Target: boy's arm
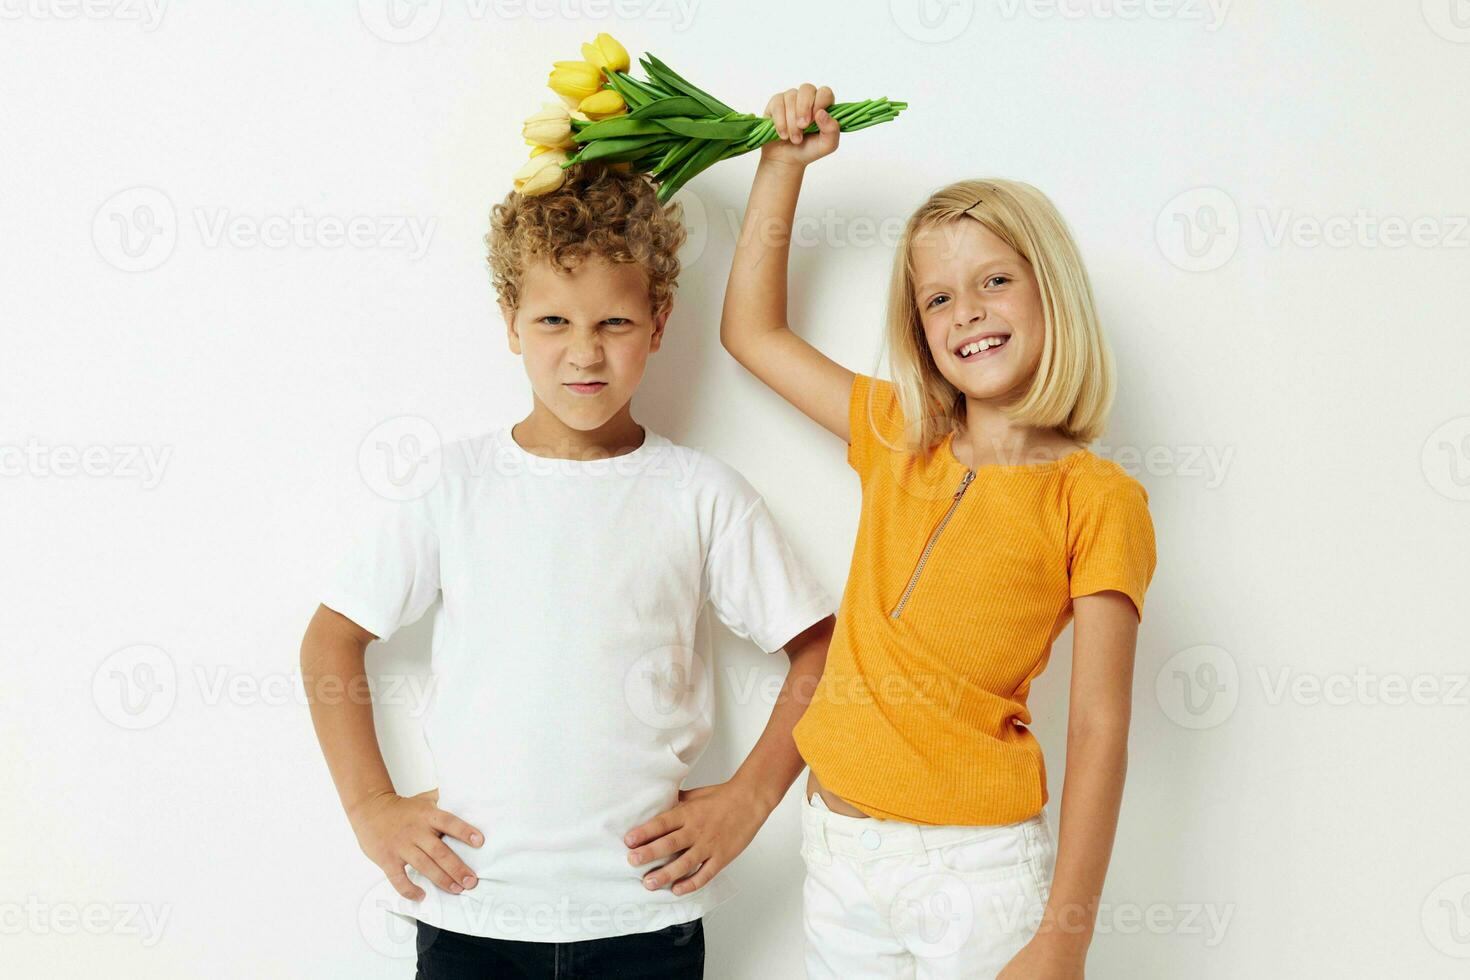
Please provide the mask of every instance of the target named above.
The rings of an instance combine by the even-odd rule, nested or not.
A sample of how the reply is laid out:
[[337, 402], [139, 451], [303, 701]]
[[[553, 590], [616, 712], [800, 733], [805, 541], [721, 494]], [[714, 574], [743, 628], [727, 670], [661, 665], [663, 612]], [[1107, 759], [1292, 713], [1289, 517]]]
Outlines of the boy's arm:
[[[728, 280], [721, 324], [721, 343], [735, 359], [793, 405], [845, 441], [849, 441], [849, 403], [854, 373], [832, 360], [792, 331], [787, 322], [787, 272], [792, 221], [805, 166], [837, 147], [839, 126], [824, 110], [834, 101], [830, 88], [816, 89], [808, 84], [773, 97], [767, 110], [782, 137], [763, 146]], [[820, 133], [804, 137], [800, 129], [815, 119]]]
[[426, 894], [407, 877], [404, 865], [412, 865], [440, 888], [456, 894], [477, 884], [474, 874], [441, 839], [445, 833], [476, 847], [484, 842], [478, 830], [437, 806], [437, 789], [409, 798], [397, 796], [376, 738], [370, 689], [365, 672], [366, 647], [377, 637], [347, 617], [320, 605], [307, 628], [301, 647], [301, 672], [316, 733], [343, 807], [364, 853], [378, 866], [401, 896], [418, 902]]
[[705, 885], [746, 848], [804, 767], [791, 732], [807, 708], [824, 668], [836, 617], [829, 615], [792, 638], [784, 647], [791, 665], [763, 734], [730, 781], [679, 792], [680, 804], [628, 832], [623, 841], [631, 849], [627, 860], [636, 867], [681, 850], [684, 854], [644, 876], [645, 887], [655, 889], [671, 885], [673, 894], [685, 895]]
[[808, 706], [825, 667], [827, 653], [836, 618], [829, 615], [793, 638], [783, 648], [789, 658], [790, 666], [764, 731], [730, 781], [749, 794], [759, 805], [764, 816], [768, 816], [780, 802], [805, 766], [791, 733]]

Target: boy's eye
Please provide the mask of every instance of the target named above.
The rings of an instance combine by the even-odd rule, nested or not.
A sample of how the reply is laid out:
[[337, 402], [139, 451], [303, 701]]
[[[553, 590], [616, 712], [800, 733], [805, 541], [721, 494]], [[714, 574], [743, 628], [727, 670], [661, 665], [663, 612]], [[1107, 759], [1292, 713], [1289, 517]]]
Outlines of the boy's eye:
[[605, 321], [611, 325], [618, 326], [623, 325], [630, 322], [627, 318], [616, 317], [612, 318], [609, 318]]
[[549, 315], [540, 318], [542, 322], [546, 322], [550, 325], [555, 326], [561, 324], [550, 323], [550, 321], [563, 319], [562, 317], [554, 315]]

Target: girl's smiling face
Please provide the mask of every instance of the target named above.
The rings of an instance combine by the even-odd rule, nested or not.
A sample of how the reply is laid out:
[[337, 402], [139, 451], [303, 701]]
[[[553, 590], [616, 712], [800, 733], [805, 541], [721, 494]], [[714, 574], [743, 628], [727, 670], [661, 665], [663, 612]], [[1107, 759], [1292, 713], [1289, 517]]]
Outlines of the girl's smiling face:
[[971, 400], [1003, 402], [1023, 393], [1040, 362], [1046, 325], [1037, 281], [1029, 262], [979, 221], [967, 217], [918, 230], [910, 241], [916, 304], [931, 356], [942, 376]]

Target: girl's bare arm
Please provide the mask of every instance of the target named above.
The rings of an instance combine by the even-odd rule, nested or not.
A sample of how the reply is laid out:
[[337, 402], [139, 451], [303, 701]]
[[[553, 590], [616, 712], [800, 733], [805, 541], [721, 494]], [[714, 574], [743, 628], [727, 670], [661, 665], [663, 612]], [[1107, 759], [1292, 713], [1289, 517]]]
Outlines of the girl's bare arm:
[[[762, 149], [727, 286], [720, 333], [723, 346], [746, 368], [793, 405], [845, 441], [850, 441], [848, 408], [854, 373], [826, 356], [791, 330], [787, 320], [787, 272], [792, 221], [804, 171], [809, 163], [835, 150], [838, 140], [838, 125], [823, 110], [834, 102], [830, 88], [807, 85], [774, 96], [766, 109], [783, 138], [767, 144]], [[800, 129], [815, 120], [821, 132], [803, 136]]]

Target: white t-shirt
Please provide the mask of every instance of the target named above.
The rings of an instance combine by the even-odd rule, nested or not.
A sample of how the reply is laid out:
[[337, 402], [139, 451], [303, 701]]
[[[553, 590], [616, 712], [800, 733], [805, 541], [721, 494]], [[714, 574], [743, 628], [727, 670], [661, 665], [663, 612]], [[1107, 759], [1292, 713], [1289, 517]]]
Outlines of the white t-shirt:
[[444, 840], [478, 876], [477, 887], [455, 896], [410, 868], [409, 875], [427, 894], [419, 903], [400, 899], [398, 913], [459, 933], [519, 940], [565, 942], [652, 931], [702, 916], [736, 892], [724, 872], [691, 895], [644, 888], [641, 876], [672, 858], [631, 867], [622, 838], [629, 830], [676, 804], [678, 789], [711, 736], [714, 674], [702, 610], [707, 599], [725, 626], [770, 653], [837, 608], [834, 600], [784, 542], [761, 495], [736, 471], [712, 456], [673, 443], [645, 426], [645, 441], [633, 452], [592, 462], [535, 456], [514, 443], [508, 425], [490, 434], [445, 445], [432, 462], [441, 472], [431, 489], [411, 501], [380, 501], [339, 565], [322, 601], [382, 639], [420, 618], [442, 592], [432, 638], [433, 686], [423, 730], [437, 770], [440, 806], [479, 828], [486, 838], [479, 849], [446, 836]]

